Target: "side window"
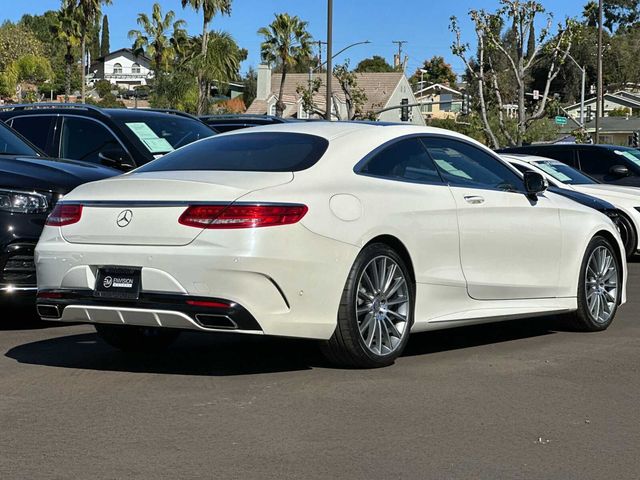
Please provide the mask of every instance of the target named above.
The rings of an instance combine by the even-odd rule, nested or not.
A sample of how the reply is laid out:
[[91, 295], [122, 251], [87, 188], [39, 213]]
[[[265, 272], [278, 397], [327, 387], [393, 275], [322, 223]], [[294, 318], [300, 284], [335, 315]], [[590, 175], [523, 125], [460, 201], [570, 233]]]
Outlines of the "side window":
[[539, 156], [557, 160], [570, 166], [574, 166], [575, 164], [573, 157], [573, 151], [569, 149], [542, 148], [538, 151], [532, 153], [535, 155], [539, 155]]
[[442, 180], [438, 173], [437, 169], [418, 138], [410, 138], [394, 143], [373, 156], [361, 169], [360, 173], [393, 179], [429, 183], [442, 183]]
[[453, 186], [457, 186], [488, 189], [496, 189], [508, 191], [524, 191], [523, 180], [513, 171], [498, 159], [476, 147], [460, 141], [445, 138], [430, 137], [423, 139], [429, 153], [434, 160], [444, 180]]
[[122, 150], [121, 146], [113, 134], [108, 131], [106, 127], [95, 121], [76, 117], [65, 117], [62, 130], [60, 149], [60, 157], [70, 159], [87, 161], [95, 163], [100, 163], [99, 153], [106, 150]]
[[12, 127], [39, 148], [44, 151], [46, 150], [50, 129], [53, 122], [55, 121], [56, 117], [52, 116], [42, 116], [30, 115], [25, 117], [15, 118], [12, 119]]
[[[580, 149], [579, 154], [581, 170], [592, 175], [607, 175], [614, 164], [615, 160], [610, 157], [607, 152], [602, 151], [596, 148], [592, 149]], [[627, 164], [621, 156], [617, 164]]]

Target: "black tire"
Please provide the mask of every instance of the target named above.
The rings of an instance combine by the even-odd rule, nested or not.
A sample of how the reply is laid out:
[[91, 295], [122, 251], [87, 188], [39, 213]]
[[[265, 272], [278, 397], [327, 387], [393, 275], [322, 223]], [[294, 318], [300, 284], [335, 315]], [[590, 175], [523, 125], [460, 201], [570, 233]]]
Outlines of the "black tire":
[[[592, 332], [605, 330], [609, 327], [613, 320], [617, 311], [621, 296], [621, 277], [622, 273], [620, 259], [610, 241], [603, 237], [598, 235], [593, 238], [587, 248], [581, 266], [578, 288], [577, 304], [578, 309], [567, 317], [569, 327], [578, 331]], [[590, 311], [587, 296], [588, 293], [586, 283], [588, 263], [594, 251], [602, 247], [607, 249], [610, 253], [615, 263], [617, 287], [615, 293], [615, 301], [608, 319], [604, 321], [598, 321]]]
[[177, 338], [180, 334], [180, 330], [161, 328], [117, 325], [95, 324], [94, 326], [99, 337], [111, 346], [127, 352], [156, 352], [164, 350], [170, 346]]
[[[339, 308], [336, 328], [332, 337], [327, 341], [320, 343], [322, 352], [329, 362], [337, 366], [352, 368], [375, 368], [387, 366], [393, 364], [396, 358], [401, 355], [408, 341], [410, 330], [414, 320], [415, 296], [415, 285], [406, 264], [397, 252], [385, 244], [375, 243], [367, 246], [360, 252], [352, 268], [345, 285]], [[393, 351], [383, 354], [374, 353], [366, 344], [365, 340], [360, 332], [357, 314], [357, 307], [359, 283], [366, 268], [375, 260], [385, 256], [397, 264], [406, 281], [403, 295], [408, 297], [403, 307], [406, 314], [401, 337], [396, 343]], [[387, 330], [387, 339], [391, 338], [388, 333], [392, 330]], [[380, 339], [382, 342], [382, 330], [380, 330]], [[375, 326], [373, 328], [375, 337]]]
[[635, 255], [637, 248], [637, 233], [633, 223], [626, 215], [619, 213], [617, 221], [617, 225], [625, 248], [626, 258], [631, 259]]

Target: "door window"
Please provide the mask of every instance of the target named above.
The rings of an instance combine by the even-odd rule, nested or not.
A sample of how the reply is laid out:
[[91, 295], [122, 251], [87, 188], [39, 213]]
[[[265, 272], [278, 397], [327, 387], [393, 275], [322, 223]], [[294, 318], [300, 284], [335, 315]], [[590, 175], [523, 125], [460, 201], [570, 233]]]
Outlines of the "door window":
[[64, 158], [87, 161], [95, 163], [102, 163], [98, 153], [104, 151], [123, 150], [120, 144], [111, 132], [103, 125], [93, 120], [75, 117], [65, 117], [61, 135], [60, 156]]
[[532, 150], [528, 150], [524, 153], [530, 153], [534, 155], [538, 155], [547, 158], [553, 159], [574, 167], [575, 163], [573, 157], [573, 151], [569, 149], [563, 148], [539, 148], [541, 149], [530, 151]]
[[423, 139], [428, 151], [438, 168], [444, 180], [453, 186], [512, 191], [524, 191], [523, 181], [516, 173], [498, 159], [476, 147], [464, 142], [445, 138], [426, 137]]
[[592, 175], [608, 175], [612, 166], [617, 165], [628, 165], [624, 158], [620, 157], [616, 159], [611, 157], [608, 152], [595, 148], [591, 149], [581, 149], [579, 152], [581, 170]]
[[46, 151], [51, 126], [57, 117], [51, 116], [44, 116], [30, 115], [17, 118], [13, 118], [11, 126], [41, 150]]
[[379, 177], [424, 183], [442, 183], [442, 179], [438, 173], [437, 169], [418, 138], [410, 138], [394, 143], [372, 157], [361, 169], [360, 173]]

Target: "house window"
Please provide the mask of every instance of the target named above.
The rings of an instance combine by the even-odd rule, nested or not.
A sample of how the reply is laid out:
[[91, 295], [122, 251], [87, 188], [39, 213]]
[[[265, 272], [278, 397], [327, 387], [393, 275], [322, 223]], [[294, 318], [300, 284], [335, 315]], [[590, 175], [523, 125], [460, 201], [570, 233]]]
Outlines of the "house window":
[[132, 68], [132, 74], [140, 74], [141, 72], [141, 68], [139, 64], [135, 63], [133, 63]]
[[269, 110], [269, 115], [274, 116], [276, 115], [276, 104], [274, 103], [270, 105]]
[[116, 74], [122, 74], [122, 65], [119, 63], [115, 63], [113, 67], [113, 73]]
[[440, 110], [446, 112], [450, 112], [452, 107], [451, 103], [453, 98], [452, 94], [441, 94], [440, 98], [440, 102], [442, 102], [440, 106]]
[[298, 118], [303, 119], [307, 119], [309, 118], [309, 114], [304, 108], [302, 104], [300, 104], [299, 109]]

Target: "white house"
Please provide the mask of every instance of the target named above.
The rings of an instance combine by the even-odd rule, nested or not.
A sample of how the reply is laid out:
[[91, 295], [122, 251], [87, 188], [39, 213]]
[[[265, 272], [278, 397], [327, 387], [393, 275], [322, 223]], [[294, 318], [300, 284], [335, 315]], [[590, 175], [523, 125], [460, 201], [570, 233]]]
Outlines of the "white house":
[[[608, 117], [610, 112], [614, 110], [625, 110], [631, 116], [640, 113], [640, 94], [636, 94], [624, 91], [619, 91], [614, 93], [606, 93], [603, 97], [603, 116]], [[564, 108], [566, 112], [575, 119], [579, 119], [580, 115], [580, 102]], [[596, 106], [597, 99], [595, 97], [585, 100], [585, 116], [587, 112], [590, 108], [593, 116], [595, 116], [597, 105]]]
[[136, 86], [145, 85], [153, 78], [154, 74], [150, 67], [151, 60], [144, 55], [135, 55], [132, 49], [124, 48], [110, 53], [108, 55], [98, 58], [91, 68], [94, 80], [107, 80], [117, 86], [131, 89]]
[[[358, 87], [363, 89], [367, 99], [362, 109], [365, 113], [375, 112], [393, 106], [400, 105], [402, 100], [406, 99], [410, 105], [417, 103], [409, 82], [403, 72], [393, 72], [389, 73], [356, 73]], [[281, 80], [281, 74], [271, 72], [270, 66], [260, 65], [258, 69], [257, 88], [257, 94], [255, 99], [245, 113], [275, 115]], [[303, 107], [301, 95], [296, 91], [299, 86], [305, 87], [309, 85], [310, 78], [308, 74], [290, 73], [286, 75], [282, 99], [286, 106], [283, 114], [285, 118], [298, 118], [303, 119], [320, 116], [318, 112], [310, 115]], [[333, 101], [331, 108], [333, 120], [347, 120], [347, 108], [344, 93], [340, 87], [338, 80], [334, 77], [332, 81]], [[322, 82], [321, 88], [314, 96], [314, 105], [319, 112], [325, 112], [326, 96], [325, 74], [313, 74], [313, 78], [320, 78]], [[394, 109], [376, 115], [379, 121], [400, 122], [400, 109]], [[424, 125], [424, 120], [418, 107], [410, 107], [409, 123]]]

